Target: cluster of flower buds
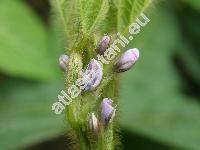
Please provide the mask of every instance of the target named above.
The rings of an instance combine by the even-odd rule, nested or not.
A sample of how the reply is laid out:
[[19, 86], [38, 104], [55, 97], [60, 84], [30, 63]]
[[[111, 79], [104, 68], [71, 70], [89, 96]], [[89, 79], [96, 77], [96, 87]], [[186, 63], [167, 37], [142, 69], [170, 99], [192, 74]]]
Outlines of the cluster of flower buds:
[[109, 47], [111, 39], [110, 36], [106, 36], [108, 35], [104, 36], [103, 37], [100, 42], [98, 48], [98, 53], [101, 55], [103, 55], [107, 48]]
[[[97, 60], [93, 59], [92, 59], [88, 65], [85, 71], [85, 72], [82, 73], [82, 77], [84, 81], [84, 90], [87, 91], [91, 91], [95, 89], [100, 83], [102, 79], [103, 73], [103, 68], [99, 62]], [[66, 71], [67, 69], [67, 68], [69, 61], [69, 56], [68, 56], [64, 54], [62, 54], [59, 58], [59, 65], [62, 71]]]
[[[108, 129], [109, 125], [111, 124], [116, 113], [116, 106], [113, 106], [113, 102], [112, 100], [108, 98], [104, 98], [101, 103], [100, 108], [101, 109], [100, 114], [96, 116], [94, 112], [90, 112], [88, 119], [88, 126], [90, 130], [91, 131], [95, 134], [102, 130], [107, 129]], [[89, 63], [87, 67], [83, 73], [81, 70], [81, 80], [77, 79], [77, 80], [76, 84], [79, 83], [80, 89], [86, 91], [91, 91], [96, 89], [100, 84], [102, 80], [103, 76], [103, 69], [102, 62], [97, 61], [96, 59], [92, 59]], [[130, 49], [123, 53], [119, 59], [118, 59], [114, 65], [114, 70], [117, 74], [118, 73], [124, 72], [132, 68], [133, 65], [135, 64], [139, 57], [139, 50], [136, 48], [133, 49]], [[109, 47], [111, 39], [109, 36], [104, 36], [101, 40], [98, 49], [98, 54], [103, 55]], [[60, 68], [64, 71], [66, 71], [69, 63], [69, 56], [63, 54], [63, 55], [60, 56], [59, 61]]]
[[[100, 62], [94, 59], [92, 59], [88, 65], [85, 71], [85, 72], [82, 73], [82, 77], [84, 81], [84, 86], [83, 90], [86, 91], [91, 91], [96, 89], [96, 88], [100, 83], [102, 79], [103, 75], [103, 67]], [[122, 55], [117, 61], [114, 66], [114, 71], [118, 73], [127, 71], [127, 70], [131, 69], [134, 64], [135, 64], [139, 57], [139, 50], [136, 48], [132, 49], [127, 50], [125, 53], [122, 54]], [[68, 64], [69, 60], [69, 56], [62, 54], [59, 59], [59, 65], [62, 70], [66, 72]], [[103, 53], [108, 48], [110, 40], [110, 37], [108, 36], [104, 36], [102, 39], [99, 49], [99, 53]]]
[[[105, 127], [110, 123], [112, 122], [115, 115], [116, 109], [117, 108], [113, 107], [113, 102], [112, 100], [108, 98], [104, 98], [101, 104], [101, 116], [100, 118], [102, 119], [100, 119], [103, 126]], [[91, 113], [90, 117], [89, 118], [89, 127], [92, 132], [96, 133], [99, 129], [99, 122], [97, 118], [94, 113]]]
[[[124, 72], [132, 68], [132, 67], [138, 59], [139, 57], [139, 50], [136, 48], [132, 49], [127, 50], [120, 58], [119, 58], [114, 67], [115, 71], [115, 72], [120, 73], [120, 72]], [[98, 47], [98, 53], [101, 55], [103, 55], [108, 48], [110, 44], [111, 40], [110, 36], [106, 36], [108, 35], [104, 36], [102, 37], [104, 38], [102, 38]]]
[[127, 50], [125, 53], [122, 54], [122, 55], [118, 60], [115, 65], [114, 68], [117, 73], [124, 72], [132, 68], [132, 67], [138, 59], [139, 57], [139, 50], [136, 48], [132, 49]]
[[69, 61], [69, 56], [68, 56], [64, 54], [62, 54], [59, 58], [59, 65], [61, 69], [61, 70], [66, 71], [67, 70], [67, 66]]

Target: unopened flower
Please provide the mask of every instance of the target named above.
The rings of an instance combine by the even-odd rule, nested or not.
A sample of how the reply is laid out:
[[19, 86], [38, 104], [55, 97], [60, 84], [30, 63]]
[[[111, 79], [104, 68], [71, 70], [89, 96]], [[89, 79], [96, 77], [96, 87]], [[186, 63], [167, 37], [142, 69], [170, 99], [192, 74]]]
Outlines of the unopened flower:
[[135, 63], [138, 60], [139, 56], [139, 50], [136, 48], [132, 49], [131, 49], [127, 51], [123, 54], [122, 55], [118, 60], [114, 67], [115, 71], [119, 73], [120, 72], [124, 72], [130, 69], [131, 69], [131, 68]]
[[111, 40], [110, 36], [103, 36], [103, 37], [100, 42], [98, 49], [98, 53], [101, 55], [103, 55], [107, 48], [109, 47], [110, 41]]
[[115, 115], [116, 110], [112, 105], [113, 101], [110, 99], [107, 98], [103, 99], [103, 100], [101, 104], [101, 114], [102, 120], [104, 124], [107, 124], [112, 121]]
[[96, 89], [96, 88], [100, 83], [102, 79], [103, 73], [103, 68], [99, 62], [97, 61], [98, 60], [92, 59], [88, 65], [86, 70], [83, 74], [83, 78], [85, 83], [85, 87], [84, 89], [85, 91], [90, 90], [90, 91]]
[[89, 118], [89, 127], [92, 132], [96, 133], [98, 130], [98, 120], [95, 115], [96, 114], [92, 113], [91, 114]]
[[64, 54], [62, 54], [59, 58], [59, 64], [60, 68], [64, 71], [66, 71], [69, 60], [69, 56], [68, 56]]

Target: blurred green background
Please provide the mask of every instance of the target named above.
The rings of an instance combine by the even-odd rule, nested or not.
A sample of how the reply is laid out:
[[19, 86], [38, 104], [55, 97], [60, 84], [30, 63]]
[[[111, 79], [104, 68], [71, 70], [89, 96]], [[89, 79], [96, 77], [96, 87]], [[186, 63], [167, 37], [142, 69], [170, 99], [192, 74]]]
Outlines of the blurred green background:
[[[200, 39], [200, 0], [176, 0], [166, 1], [162, 0], [157, 2], [145, 13], [151, 20], [149, 23], [128, 47], [138, 47], [141, 51], [141, 57], [134, 69], [122, 75], [120, 95], [120, 103], [121, 110], [120, 121], [123, 149], [148, 150], [200, 150]], [[0, 150], [59, 150], [68, 149], [71, 141], [66, 137], [66, 133], [69, 128], [64, 118], [64, 115], [55, 115], [51, 108], [52, 103], [57, 100], [57, 96], [64, 86], [64, 76], [59, 69], [57, 64], [59, 55], [64, 52], [61, 38], [59, 33], [61, 29], [52, 20], [52, 15], [48, 0], [0, 0]]]

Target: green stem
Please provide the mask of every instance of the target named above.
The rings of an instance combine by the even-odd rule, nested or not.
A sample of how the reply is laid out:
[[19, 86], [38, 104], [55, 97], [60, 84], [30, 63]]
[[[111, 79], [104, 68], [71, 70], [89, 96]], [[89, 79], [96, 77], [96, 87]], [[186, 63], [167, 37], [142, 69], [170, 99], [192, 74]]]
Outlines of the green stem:
[[80, 144], [80, 150], [89, 150], [89, 143], [88, 143], [86, 138], [85, 137], [84, 133], [83, 133], [80, 129], [77, 134], [78, 134], [78, 136]]
[[114, 141], [113, 136], [113, 127], [112, 122], [110, 125], [105, 128], [103, 127], [104, 128], [102, 133], [101, 134], [100, 139], [99, 137], [99, 141], [97, 145], [97, 150], [114, 150], [114, 144], [113, 139]]

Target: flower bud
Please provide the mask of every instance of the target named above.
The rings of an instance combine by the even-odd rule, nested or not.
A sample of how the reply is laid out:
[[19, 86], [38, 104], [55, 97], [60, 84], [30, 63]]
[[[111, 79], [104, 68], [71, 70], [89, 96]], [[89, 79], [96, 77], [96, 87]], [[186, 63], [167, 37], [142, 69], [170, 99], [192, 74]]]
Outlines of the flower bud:
[[101, 114], [102, 120], [104, 124], [107, 124], [112, 121], [115, 115], [116, 110], [112, 105], [113, 101], [110, 99], [107, 98], [103, 99], [103, 100], [101, 104]]
[[132, 49], [131, 49], [127, 51], [123, 54], [122, 55], [118, 60], [114, 67], [115, 71], [119, 73], [122, 72], [124, 72], [130, 69], [131, 69], [131, 68], [135, 63], [138, 60], [139, 56], [139, 50], [136, 48]]
[[84, 89], [85, 91], [90, 90], [90, 91], [95, 89], [100, 83], [102, 79], [103, 73], [103, 68], [99, 62], [97, 60], [93, 59], [92, 59], [88, 65], [87, 69], [86, 70], [83, 74], [83, 78], [85, 83], [85, 87]]
[[101, 55], [103, 55], [106, 50], [109, 46], [111, 40], [110, 36], [103, 36], [103, 38], [102, 38], [98, 48], [98, 53]]
[[68, 56], [64, 54], [62, 54], [59, 58], [59, 65], [61, 69], [61, 70], [66, 71], [67, 69], [67, 65], [69, 61], [69, 56]]
[[98, 130], [98, 120], [95, 115], [96, 114], [92, 113], [89, 118], [89, 127], [92, 132], [96, 133]]

